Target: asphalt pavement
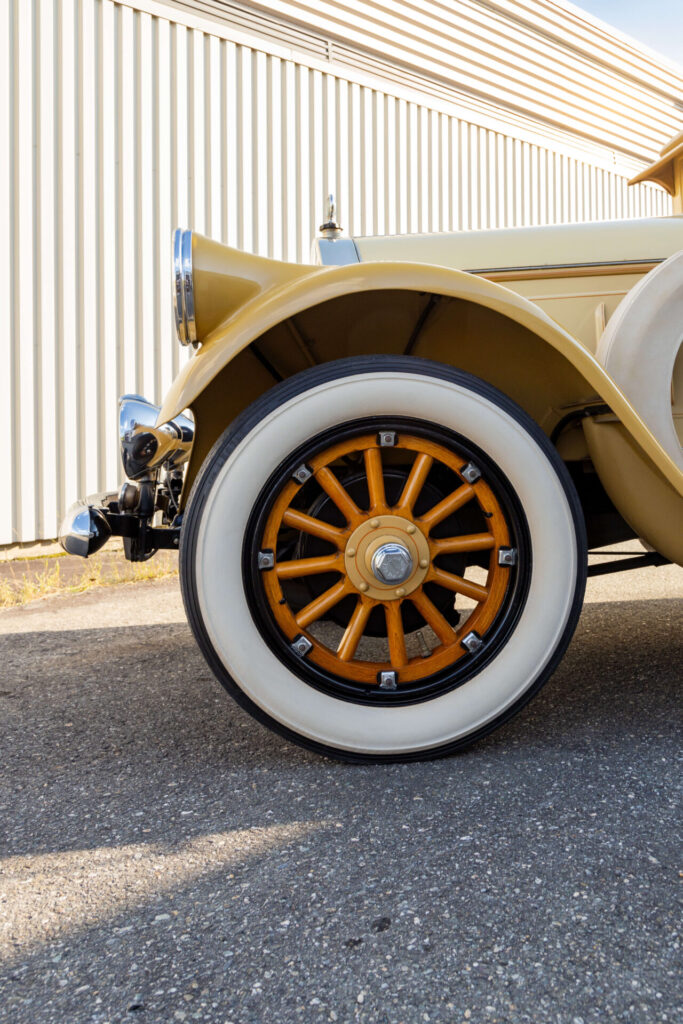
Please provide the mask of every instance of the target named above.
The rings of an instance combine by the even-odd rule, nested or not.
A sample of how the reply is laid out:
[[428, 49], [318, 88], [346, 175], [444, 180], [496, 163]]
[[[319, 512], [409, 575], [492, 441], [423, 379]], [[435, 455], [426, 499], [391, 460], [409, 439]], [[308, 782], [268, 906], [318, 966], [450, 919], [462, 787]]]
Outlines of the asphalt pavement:
[[683, 661], [683, 570], [663, 567], [592, 580], [577, 635], [556, 675], [521, 716], [467, 753], [435, 762], [381, 767], [346, 766], [300, 751], [250, 720], [214, 682], [186, 626], [177, 581], [128, 584], [47, 600], [0, 613], [0, 1019], [3, 1024], [94, 1024], [343, 1022], [591, 1024], [608, 1020], [658, 1024], [683, 1020], [680, 978], [680, 703], [678, 689]]

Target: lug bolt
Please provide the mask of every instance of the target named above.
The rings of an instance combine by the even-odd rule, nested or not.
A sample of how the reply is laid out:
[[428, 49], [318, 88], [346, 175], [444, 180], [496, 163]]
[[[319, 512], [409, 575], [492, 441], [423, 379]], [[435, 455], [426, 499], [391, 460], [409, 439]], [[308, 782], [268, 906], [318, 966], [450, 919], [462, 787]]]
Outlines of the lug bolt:
[[405, 596], [406, 591], [404, 587], [400, 587], [395, 591], [396, 597], [400, 598], [404, 596]]
[[471, 484], [475, 483], [481, 476], [481, 472], [477, 466], [474, 463], [470, 462], [461, 468], [460, 472], [464, 479]]
[[429, 560], [425, 558], [421, 558], [419, 561], [419, 566], [422, 568], [427, 568], [429, 564]]
[[369, 589], [369, 585], [366, 581], [361, 581], [359, 584], [359, 590], [363, 592], [365, 592]]
[[268, 570], [273, 568], [275, 563], [274, 552], [270, 550], [266, 550], [258, 552], [257, 561], [257, 568], [260, 570]]
[[371, 529], [376, 529], [380, 526], [380, 522], [379, 519], [374, 519], [370, 520], [369, 525]]
[[416, 528], [414, 524], [409, 524], [406, 528], [406, 532], [411, 535], [415, 533], [416, 532]]
[[346, 555], [349, 557], [354, 557], [356, 553], [356, 549], [352, 547], [347, 547], [346, 551]]
[[293, 472], [292, 477], [297, 483], [302, 484], [306, 482], [312, 475], [311, 470], [304, 463]]
[[462, 645], [472, 654], [476, 653], [483, 645], [483, 640], [476, 631], [470, 631], [461, 641]]
[[311, 651], [314, 645], [305, 637], [301, 635], [290, 645], [293, 652], [300, 657], [303, 657]]
[[517, 562], [517, 549], [510, 547], [506, 548], [500, 548], [498, 554], [498, 563], [502, 566], [514, 566]]

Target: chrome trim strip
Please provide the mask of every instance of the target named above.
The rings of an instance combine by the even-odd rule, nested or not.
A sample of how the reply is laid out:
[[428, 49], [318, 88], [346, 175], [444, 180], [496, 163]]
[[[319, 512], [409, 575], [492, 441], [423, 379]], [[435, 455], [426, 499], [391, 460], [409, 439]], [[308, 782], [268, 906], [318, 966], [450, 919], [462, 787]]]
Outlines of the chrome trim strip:
[[173, 240], [173, 300], [176, 329], [179, 342], [184, 345], [195, 344], [197, 340], [194, 304], [192, 254], [192, 230], [178, 228], [174, 231]]
[[559, 276], [564, 276], [563, 272], [573, 272], [577, 276], [601, 276], [607, 274], [613, 274], [646, 271], [663, 262], [665, 258], [645, 258], [636, 260], [603, 261], [565, 264], [554, 264], [466, 269], [466, 273], [498, 279], [510, 279], [527, 276], [537, 278]]

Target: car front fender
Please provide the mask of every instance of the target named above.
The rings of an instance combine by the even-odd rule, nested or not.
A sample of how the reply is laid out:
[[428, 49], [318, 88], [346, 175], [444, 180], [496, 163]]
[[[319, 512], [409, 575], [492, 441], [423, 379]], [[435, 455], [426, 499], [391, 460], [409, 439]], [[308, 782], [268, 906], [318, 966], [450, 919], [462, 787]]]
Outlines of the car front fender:
[[[533, 303], [503, 286], [466, 272], [422, 263], [377, 262], [327, 268], [301, 268], [303, 274], [264, 291], [240, 307], [206, 336], [200, 349], [178, 374], [163, 402], [158, 422], [170, 421], [187, 408], [191, 407], [232, 360], [277, 325], [332, 300], [361, 293], [395, 291], [414, 292], [461, 300], [499, 315], [530, 332], [565, 360], [584, 382], [583, 395], [577, 397], [577, 403], [591, 395], [608, 405], [638, 445], [676, 491], [683, 496], [683, 475], [593, 354]], [[332, 358], [345, 354], [339, 351]]]

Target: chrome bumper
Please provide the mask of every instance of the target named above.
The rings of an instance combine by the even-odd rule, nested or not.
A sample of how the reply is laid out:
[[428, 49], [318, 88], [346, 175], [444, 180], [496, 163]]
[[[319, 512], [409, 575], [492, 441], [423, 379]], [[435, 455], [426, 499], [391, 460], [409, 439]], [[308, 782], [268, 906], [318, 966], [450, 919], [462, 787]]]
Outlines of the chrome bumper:
[[[159, 408], [137, 395], [124, 395], [119, 402], [119, 428], [121, 459], [128, 480], [118, 493], [97, 494], [75, 502], [64, 516], [59, 533], [59, 542], [67, 553], [86, 558], [98, 551], [112, 535], [123, 537], [125, 555], [129, 560], [140, 561], [148, 558], [160, 548], [178, 548], [181, 517], [178, 513], [178, 502], [182, 485], [182, 473], [179, 467], [189, 458], [194, 437], [194, 422], [186, 416], [180, 416], [172, 421], [157, 426]], [[164, 525], [152, 527], [152, 519], [159, 511]]]

